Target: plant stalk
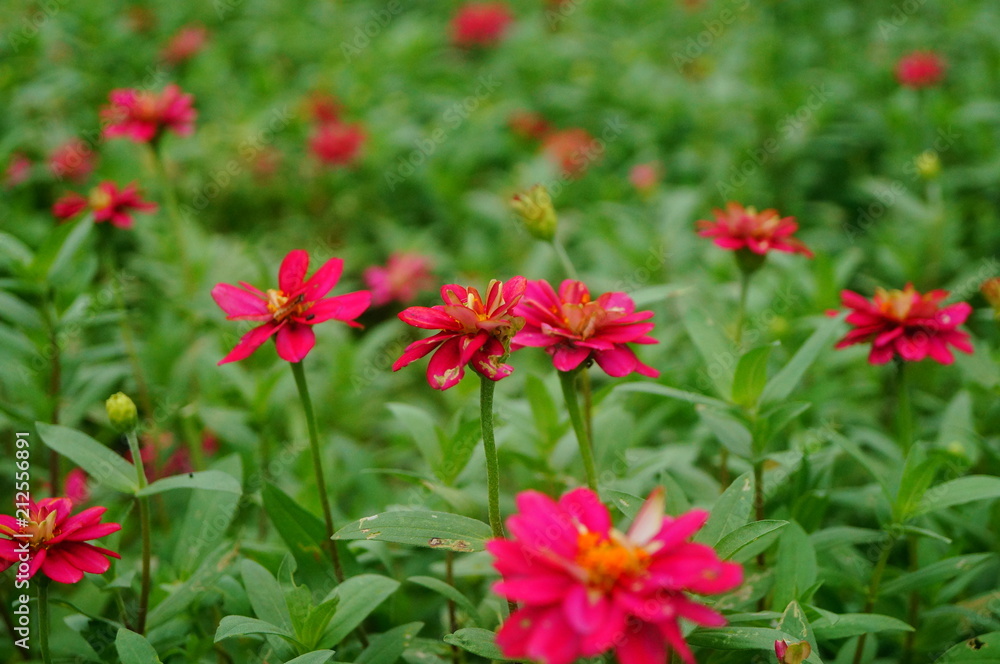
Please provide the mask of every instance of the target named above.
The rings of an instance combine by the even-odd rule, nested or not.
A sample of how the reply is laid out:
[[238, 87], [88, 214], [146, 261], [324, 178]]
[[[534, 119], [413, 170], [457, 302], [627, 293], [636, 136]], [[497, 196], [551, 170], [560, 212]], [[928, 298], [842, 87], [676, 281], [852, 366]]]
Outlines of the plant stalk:
[[587, 484], [590, 489], [596, 492], [598, 488], [595, 459], [592, 442], [587, 433], [587, 429], [579, 405], [576, 392], [575, 380], [578, 370], [567, 372], [558, 372], [565, 402], [578, 443], [585, 470]]

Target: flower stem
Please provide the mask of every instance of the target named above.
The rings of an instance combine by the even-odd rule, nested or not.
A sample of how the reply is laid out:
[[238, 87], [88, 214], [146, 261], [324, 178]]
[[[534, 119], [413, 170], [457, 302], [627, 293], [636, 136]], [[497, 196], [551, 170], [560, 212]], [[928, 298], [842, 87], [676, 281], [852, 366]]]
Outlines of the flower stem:
[[39, 629], [39, 637], [40, 647], [43, 664], [52, 664], [51, 653], [49, 644], [50, 618], [48, 596], [49, 579], [41, 579], [38, 585]]
[[153, 159], [161, 187], [161, 191], [169, 219], [175, 235], [176, 246], [181, 269], [190, 290], [193, 290], [193, 274], [189, 257], [187, 238], [184, 226], [184, 221], [180, 213], [175, 190], [171, 181], [162, 155], [160, 145], [151, 148]]
[[735, 333], [734, 340], [738, 350], [742, 343], [743, 328], [745, 323], [747, 302], [751, 275], [750, 271], [740, 270], [740, 290]]
[[556, 254], [566, 274], [567, 278], [575, 280], [578, 280], [578, 274], [563, 245], [557, 238], [553, 238], [551, 243]]
[[[890, 535], [890, 539], [884, 544], [872, 576], [863, 613], [868, 614], [872, 612], [877, 598], [879, 586], [887, 564], [893, 545], [894, 541]], [[863, 656], [863, 652], [867, 634], [862, 634], [859, 638], [852, 664], [860, 664]]]
[[335, 530], [325, 479], [322, 467], [322, 458], [314, 412], [301, 360], [300, 362], [290, 363], [306, 417], [313, 463], [316, 475], [316, 480], [323, 511], [327, 537], [325, 543], [334, 568], [334, 572], [339, 584], [344, 581], [344, 575], [336, 543], [332, 538]]
[[592, 442], [589, 436], [582, 416], [577, 397], [575, 383], [577, 371], [564, 372], [560, 370], [559, 375], [564, 398], [578, 443], [585, 470], [588, 487], [593, 491], [597, 491], [597, 481], [595, 460]]
[[481, 386], [480, 395], [481, 417], [481, 424], [487, 469], [488, 509], [489, 521], [494, 537], [501, 538], [505, 536], [499, 506], [499, 491], [500, 475], [498, 458], [494, 435], [493, 402], [495, 387], [495, 382], [480, 374]]
[[907, 363], [901, 359], [897, 365], [896, 385], [897, 393], [897, 434], [904, 453], [908, 453], [913, 444], [914, 430], [913, 413], [909, 387]]
[[[136, 622], [136, 631], [140, 634], [144, 634], [149, 601], [151, 582], [150, 566], [151, 562], [151, 532], [148, 503], [148, 497], [142, 496], [137, 496], [142, 548], [141, 586], [139, 604]], [[136, 432], [134, 429], [126, 434], [134, 464], [136, 469], [139, 488], [142, 489], [148, 486]]]

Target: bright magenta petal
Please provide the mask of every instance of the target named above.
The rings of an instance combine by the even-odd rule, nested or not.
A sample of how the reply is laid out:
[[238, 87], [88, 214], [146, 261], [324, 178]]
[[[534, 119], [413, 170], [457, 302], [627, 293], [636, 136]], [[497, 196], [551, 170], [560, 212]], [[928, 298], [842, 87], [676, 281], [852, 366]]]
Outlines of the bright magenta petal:
[[277, 333], [276, 340], [276, 347], [279, 357], [289, 362], [299, 362], [303, 360], [315, 345], [315, 334], [311, 326], [292, 323], [283, 326]]

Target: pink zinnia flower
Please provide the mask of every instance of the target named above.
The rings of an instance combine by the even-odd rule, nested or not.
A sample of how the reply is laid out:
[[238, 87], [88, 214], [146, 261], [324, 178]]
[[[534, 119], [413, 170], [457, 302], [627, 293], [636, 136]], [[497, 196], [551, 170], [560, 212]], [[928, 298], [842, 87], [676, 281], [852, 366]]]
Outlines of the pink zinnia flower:
[[599, 145], [586, 129], [578, 128], [569, 129], [551, 132], [544, 137], [542, 145], [542, 151], [552, 163], [559, 167], [565, 176], [575, 178], [582, 176], [591, 163], [596, 162], [600, 156]]
[[65, 490], [66, 496], [70, 499], [75, 507], [89, 500], [90, 496], [90, 490], [88, 484], [88, 477], [85, 471], [80, 468], [73, 468], [67, 475], [65, 479]]
[[490, 46], [500, 42], [514, 18], [507, 6], [501, 2], [472, 2], [462, 6], [452, 20], [451, 25], [453, 43], [460, 47], [481, 46]]
[[464, 376], [464, 367], [469, 365], [480, 374], [495, 381], [511, 375], [513, 368], [503, 363], [509, 353], [510, 340], [524, 322], [511, 311], [523, 296], [527, 282], [523, 276], [517, 276], [505, 283], [495, 280], [490, 282], [485, 302], [477, 289], [451, 284], [442, 287], [441, 294], [445, 304], [432, 307], [410, 307], [397, 315], [402, 321], [419, 328], [441, 330], [437, 335], [411, 343], [392, 367], [394, 372], [436, 350], [428, 365], [426, 377], [431, 388], [444, 390], [456, 385]]
[[542, 140], [551, 130], [551, 126], [547, 120], [539, 113], [525, 110], [518, 110], [511, 113], [508, 119], [508, 126], [516, 135], [524, 139], [535, 140]]
[[133, 226], [132, 211], [143, 212], [154, 212], [158, 206], [154, 203], [143, 200], [135, 182], [131, 183], [120, 189], [114, 181], [104, 181], [92, 190], [88, 198], [75, 193], [68, 194], [57, 200], [53, 206], [53, 213], [58, 219], [66, 220], [89, 208], [93, 212], [95, 223], [101, 223], [106, 221], [119, 228], [127, 229]]
[[84, 573], [104, 574], [110, 567], [109, 557], [120, 558], [118, 553], [86, 543], [121, 530], [118, 523], [99, 523], [107, 508], [93, 506], [71, 517], [72, 502], [68, 497], [29, 501], [27, 525], [19, 525], [14, 516], [0, 515], [0, 573], [21, 560], [17, 548], [22, 544], [27, 544], [29, 551], [29, 564], [26, 577], [31, 579], [39, 569], [52, 580], [61, 583], [76, 583], [83, 578]]
[[168, 63], [176, 65], [193, 57], [204, 47], [209, 34], [207, 29], [202, 25], [194, 24], [182, 27], [169, 41], [160, 53], [160, 57]]
[[341, 166], [351, 164], [357, 160], [362, 146], [366, 137], [360, 125], [336, 122], [319, 125], [309, 140], [309, 146], [314, 155], [324, 164]]
[[49, 156], [49, 169], [54, 176], [61, 179], [65, 178], [77, 183], [81, 183], [86, 180], [94, 168], [96, 158], [95, 154], [88, 144], [77, 138], [73, 138], [60, 146]]
[[619, 377], [635, 372], [654, 378], [659, 376], [659, 372], [640, 361], [627, 343], [652, 344], [659, 343], [647, 335], [654, 327], [653, 322], [642, 322], [654, 316], [652, 311], [636, 312], [633, 300], [624, 292], [608, 292], [593, 300], [586, 286], [580, 281], [568, 280], [562, 281], [558, 294], [546, 280], [529, 281], [525, 296], [514, 312], [525, 319], [525, 327], [513, 338], [512, 347], [516, 349], [528, 346], [544, 348], [553, 359], [554, 367], [560, 371], [572, 371], [591, 358], [609, 375]]
[[306, 98], [306, 106], [307, 112], [311, 119], [322, 124], [336, 123], [340, 121], [341, 103], [332, 95], [323, 91], [314, 91]]
[[315, 345], [315, 334], [311, 326], [332, 319], [344, 322], [354, 327], [362, 327], [353, 321], [368, 308], [372, 297], [370, 291], [358, 291], [332, 297], [325, 297], [338, 282], [343, 268], [343, 260], [332, 257], [306, 281], [305, 276], [308, 270], [309, 256], [305, 250], [292, 250], [284, 259], [279, 270], [279, 288], [263, 292], [244, 282], [239, 282], [240, 287], [222, 283], [215, 285], [211, 294], [216, 302], [226, 313], [229, 320], [255, 321], [261, 324], [245, 334], [235, 348], [218, 363], [219, 365], [244, 359], [250, 355], [268, 339], [274, 336], [278, 355], [287, 362], [301, 362]]
[[11, 155], [3, 179], [5, 188], [11, 189], [23, 183], [29, 178], [32, 165], [31, 160], [23, 154], [18, 152]]
[[852, 310], [845, 320], [855, 328], [836, 344], [837, 349], [856, 344], [873, 342], [868, 361], [874, 365], [885, 364], [896, 356], [905, 361], [921, 361], [928, 357], [942, 364], [950, 364], [955, 360], [948, 345], [966, 353], [974, 352], [967, 333], [956, 328], [966, 321], [972, 310], [971, 305], [963, 302], [943, 307], [939, 304], [949, 296], [948, 290], [934, 290], [922, 295], [910, 284], [903, 290], [877, 289], [872, 302], [856, 292], [844, 290], [841, 295], [843, 305]]
[[364, 281], [372, 292], [372, 305], [379, 306], [395, 301], [407, 304], [413, 300], [419, 292], [430, 288], [433, 283], [433, 277], [430, 272], [431, 260], [419, 254], [407, 252], [395, 252], [389, 257], [385, 266], [373, 266], [366, 269], [363, 274]]
[[196, 114], [192, 106], [193, 95], [183, 93], [177, 84], [170, 84], [158, 95], [149, 91], [132, 89], [115, 89], [109, 94], [110, 106], [101, 110], [101, 116], [108, 124], [104, 129], [104, 138], [126, 137], [136, 142], [156, 142], [167, 129], [183, 136], [191, 135]]
[[709, 513], [697, 509], [675, 518], [665, 516], [663, 489], [653, 490], [626, 535], [613, 528], [608, 511], [593, 491], [583, 488], [567, 492], [558, 502], [536, 491], [524, 491], [517, 496], [518, 513], [507, 520], [512, 539], [492, 539], [486, 544], [503, 579], [494, 586], [494, 591], [522, 607], [511, 615], [497, 634], [497, 643], [506, 657], [555, 664], [568, 664], [580, 658], [594, 657], [614, 647], [620, 664], [664, 664], [673, 650], [688, 664], [695, 662], [678, 623], [681, 618], [701, 625], [720, 626], [727, 622], [722, 615], [688, 597], [687, 593], [712, 594], [730, 591], [742, 583], [742, 568], [738, 564], [721, 561], [712, 547], [686, 541], [704, 525]]
[[940, 82], [944, 75], [945, 65], [944, 61], [938, 54], [928, 51], [915, 51], [904, 56], [897, 62], [896, 73], [897, 79], [901, 85], [916, 89], [932, 86]]
[[715, 220], [698, 220], [698, 236], [712, 238], [716, 246], [736, 251], [745, 249], [762, 256], [772, 250], [791, 253], [800, 253], [812, 259], [813, 254], [802, 242], [791, 236], [799, 229], [794, 217], [781, 217], [775, 209], [768, 209], [758, 212], [753, 206], [745, 208], [739, 203], [729, 202], [725, 210], [714, 209]]

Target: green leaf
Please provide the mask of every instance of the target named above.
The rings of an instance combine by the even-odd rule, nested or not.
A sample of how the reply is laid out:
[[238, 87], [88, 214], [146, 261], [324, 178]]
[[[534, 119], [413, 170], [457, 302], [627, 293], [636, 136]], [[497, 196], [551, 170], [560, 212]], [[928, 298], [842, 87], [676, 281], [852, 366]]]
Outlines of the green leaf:
[[1000, 477], [980, 475], [973, 475], [949, 481], [936, 486], [927, 491], [916, 510], [914, 515], [920, 515], [975, 501], [992, 499], [1000, 497]]
[[646, 393], [670, 398], [694, 404], [700, 404], [721, 409], [729, 409], [731, 405], [719, 399], [662, 385], [644, 382], [623, 383], [612, 389], [618, 392], [631, 392]]
[[415, 576], [407, 578], [407, 581], [417, 584], [435, 592], [454, 602], [460, 608], [476, 623], [483, 623], [485, 622], [474, 604], [462, 593], [453, 586], [437, 578], [426, 576]]
[[38, 279], [44, 282], [60, 285], [64, 283], [68, 268], [74, 262], [72, 259], [88, 237], [94, 225], [89, 216], [74, 222], [60, 225], [55, 227], [37, 253], [31, 266], [31, 270]]
[[1000, 664], [1000, 631], [984, 634], [962, 642], [951, 648], [935, 661], [938, 664]]
[[164, 599], [157, 604], [149, 613], [147, 623], [150, 628], [158, 626], [186, 610], [189, 605], [196, 599], [203, 596], [207, 590], [211, 589], [237, 556], [237, 551], [230, 548], [232, 544], [224, 542], [204, 558], [203, 562], [190, 578], [176, 588]]
[[454, 435], [441, 437], [441, 449], [438, 461], [433, 467], [436, 476], [446, 485], [451, 485], [468, 463], [476, 449], [481, 436], [481, 425], [478, 418], [461, 423]]
[[773, 346], [768, 345], [750, 350], [741, 357], [737, 365], [733, 381], [732, 396], [732, 402], [746, 407], [750, 407], [756, 404], [765, 386], [767, 379], [767, 365]]
[[500, 661], [522, 661], [517, 659], [508, 658], [503, 655], [495, 640], [495, 634], [491, 631], [480, 628], [464, 628], [444, 637], [445, 642], [489, 660]]
[[285, 599], [283, 590], [275, 578], [268, 570], [258, 563], [245, 558], [240, 565], [240, 572], [247, 595], [254, 612], [259, 619], [277, 626], [290, 634], [294, 631], [292, 620]]
[[489, 525], [478, 520], [450, 513], [415, 510], [404, 510], [382, 513], [363, 518], [340, 529], [332, 538], [338, 540], [371, 539], [460, 552], [484, 551], [486, 540], [493, 536]]
[[306, 618], [296, 632], [301, 640], [309, 648], [315, 648], [322, 642], [324, 634], [339, 605], [339, 599], [336, 595], [310, 609]]
[[752, 447], [752, 434], [743, 423], [726, 413], [721, 411], [699, 406], [697, 412], [700, 418], [727, 450], [740, 459], [751, 459], [753, 454]]
[[958, 392], [946, 408], [942, 416], [938, 439], [939, 446], [946, 447], [956, 444], [960, 445], [968, 456], [971, 456], [971, 449], [975, 444], [977, 437], [974, 425], [971, 395], [965, 390]]
[[433, 417], [424, 410], [410, 404], [390, 402], [385, 405], [410, 435], [429, 467], [434, 468], [442, 461], [439, 442], [435, 433], [436, 429], [436, 423]]
[[[182, 576], [187, 576], [198, 566], [206, 554], [224, 538], [230, 525], [240, 510], [241, 494], [199, 489], [191, 491], [184, 517], [178, 525], [176, 540], [172, 561]], [[231, 454], [213, 463], [214, 467], [235, 477], [242, 477], [242, 463], [239, 454]]]
[[891, 595], [929, 587], [949, 579], [960, 573], [973, 570], [988, 559], [994, 558], [996, 554], [985, 553], [957, 556], [938, 561], [915, 571], [906, 573], [891, 581], [882, 584], [880, 592], [882, 596]]
[[767, 628], [736, 626], [717, 628], [699, 628], [688, 635], [687, 640], [690, 645], [725, 650], [748, 650], [759, 649], [774, 652], [774, 641], [784, 639], [790, 641], [797, 641], [796, 637], [780, 630]]
[[817, 638], [822, 640], [831, 639], [847, 638], [864, 634], [885, 631], [913, 631], [912, 627], [900, 620], [889, 616], [876, 614], [839, 614], [834, 617], [827, 615], [813, 622], [812, 626]]
[[560, 421], [559, 412], [555, 401], [542, 380], [530, 373], [525, 380], [525, 395], [528, 401], [543, 450], [550, 450], [557, 444]]
[[138, 489], [137, 474], [134, 466], [122, 457], [92, 438], [81, 432], [62, 426], [36, 422], [35, 426], [43, 442], [50, 448], [75, 463], [89, 475], [89, 482], [92, 488], [102, 485], [123, 493], [135, 493]]
[[214, 642], [219, 642], [228, 638], [251, 635], [272, 635], [279, 636], [297, 645], [302, 646], [294, 636], [282, 628], [262, 620], [241, 616], [224, 616], [220, 622], [214, 638]]
[[239, 481], [227, 473], [215, 470], [204, 471], [172, 476], [158, 480], [137, 492], [138, 496], [147, 496], [178, 489], [195, 489], [226, 492], [239, 495], [243, 492]]
[[115, 639], [115, 646], [122, 664], [161, 664], [161, 661], [153, 647], [144, 636], [124, 628], [120, 628]]
[[689, 336], [705, 363], [704, 371], [713, 382], [719, 395], [727, 398], [732, 394], [733, 372], [736, 362], [730, 341], [724, 333], [720, 324], [713, 319], [705, 312], [690, 302], [682, 306], [681, 320]]
[[348, 579], [334, 590], [331, 596], [339, 599], [338, 608], [323, 637], [324, 643], [338, 644], [387, 598], [395, 592], [401, 584], [397, 581], [383, 576], [371, 574], [362, 574]]
[[705, 525], [693, 539], [698, 542], [715, 546], [724, 537], [733, 531], [747, 523], [752, 509], [754, 484], [752, 475], [748, 472], [738, 477], [723, 493], [713, 505], [710, 516]]
[[332, 650], [316, 650], [287, 661], [286, 664], [325, 664], [336, 653]]
[[804, 661], [809, 662], [817, 662], [819, 649], [811, 626], [799, 602], [793, 601], [786, 608], [778, 624], [779, 629], [793, 635], [797, 641], [807, 641], [811, 647], [813, 653]]
[[816, 583], [818, 572], [816, 553], [812, 543], [803, 529], [793, 521], [782, 532], [777, 553], [777, 561], [775, 565], [775, 582], [772, 603], [773, 607], [784, 607], [796, 600], [802, 601], [807, 599], [806, 594]]
[[902, 523], [909, 519], [910, 515], [917, 509], [922, 498], [932, 483], [939, 469], [944, 463], [944, 456], [936, 453], [928, 458], [921, 445], [914, 445], [905, 459], [896, 498], [892, 507], [893, 518], [895, 523]]
[[409, 646], [413, 639], [423, 627], [424, 623], [420, 622], [414, 622], [402, 625], [389, 630], [373, 639], [370, 644], [355, 660], [355, 664], [393, 664]]
[[788, 521], [776, 520], [763, 520], [750, 523], [740, 527], [726, 535], [716, 544], [715, 548], [720, 558], [724, 559], [730, 559], [746, 547], [770, 535], [769, 540], [773, 540], [781, 529], [788, 525]]
[[601, 492], [605, 500], [609, 501], [616, 507], [630, 520], [635, 518], [645, 500], [631, 494], [615, 490], [605, 490]]
[[831, 346], [833, 339], [841, 329], [842, 325], [840, 317], [820, 323], [816, 330], [791, 359], [766, 385], [760, 397], [761, 404], [783, 401], [790, 396], [809, 368], [815, 361], [823, 350]]
[[326, 568], [319, 561], [323, 559], [324, 553], [322, 544], [326, 537], [325, 527], [320, 519], [306, 510], [287, 494], [272, 484], [265, 484], [262, 490], [262, 499], [264, 508], [282, 539], [291, 552], [301, 572], [308, 574], [325, 574]]

